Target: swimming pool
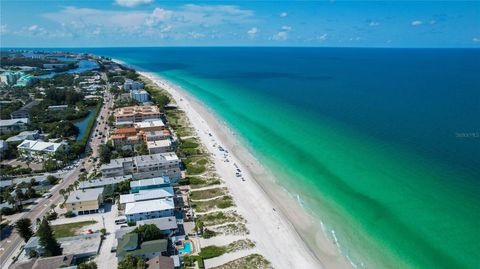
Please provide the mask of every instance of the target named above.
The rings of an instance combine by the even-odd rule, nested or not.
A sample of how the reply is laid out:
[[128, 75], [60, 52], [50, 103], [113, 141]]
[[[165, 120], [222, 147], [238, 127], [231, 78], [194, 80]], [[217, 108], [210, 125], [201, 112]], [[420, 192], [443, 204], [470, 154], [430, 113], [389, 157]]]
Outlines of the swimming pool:
[[184, 254], [192, 252], [192, 243], [190, 242], [184, 242], [183, 245], [183, 247], [178, 249], [179, 253], [180, 254]]

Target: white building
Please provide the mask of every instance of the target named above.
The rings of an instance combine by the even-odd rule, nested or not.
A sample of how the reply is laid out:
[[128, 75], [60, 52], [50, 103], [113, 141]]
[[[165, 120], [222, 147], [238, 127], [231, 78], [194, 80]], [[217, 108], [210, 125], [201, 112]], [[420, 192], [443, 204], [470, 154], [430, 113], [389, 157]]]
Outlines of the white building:
[[172, 150], [172, 144], [171, 140], [167, 139], [164, 140], [148, 141], [146, 143], [149, 154], [163, 153], [168, 152]]
[[125, 207], [125, 215], [128, 221], [139, 221], [149, 219], [160, 218], [165, 217], [174, 216], [174, 208], [175, 208], [173, 199], [170, 198], [166, 199], [162, 199], [142, 201], [137, 202], [127, 203]]
[[68, 144], [64, 143], [65, 142], [59, 143], [45, 142], [41, 141], [29, 140], [25, 140], [17, 146], [18, 151], [23, 157], [31, 159], [44, 160], [55, 155], [56, 152], [60, 149], [66, 149]]
[[17, 131], [21, 131], [26, 130], [28, 125], [30, 122], [28, 118], [15, 118], [17, 119], [12, 119], [0, 120], [0, 132], [5, 133]]
[[173, 182], [181, 178], [180, 161], [177, 155], [173, 152], [169, 152], [167, 153], [161, 153], [150, 155], [144, 155], [126, 158], [115, 159], [110, 161], [110, 163], [102, 165], [100, 169], [104, 177], [111, 177], [132, 174], [135, 179], [140, 179], [165, 176], [170, 178]]
[[150, 97], [149, 93], [147, 91], [143, 90], [132, 90], [130, 93], [130, 97], [135, 100], [142, 103], [145, 102], [149, 101]]
[[64, 110], [68, 108], [68, 105], [51, 105], [53, 106], [48, 106], [48, 110], [51, 111], [57, 111]]
[[139, 90], [144, 88], [144, 84], [142, 82], [138, 81], [134, 81], [130, 79], [126, 79], [123, 86], [125, 91]]
[[9, 137], [6, 141], [6, 142], [10, 143], [14, 143], [21, 142], [25, 140], [35, 140], [39, 138], [40, 136], [38, 129], [33, 131], [24, 131], [20, 133], [17, 135]]
[[174, 196], [174, 192], [173, 187], [166, 187], [162, 188], [142, 190], [141, 190], [137, 193], [126, 194], [124, 195], [120, 195], [120, 204], [127, 204], [129, 203], [143, 201], [160, 199], [171, 198], [175, 197]]

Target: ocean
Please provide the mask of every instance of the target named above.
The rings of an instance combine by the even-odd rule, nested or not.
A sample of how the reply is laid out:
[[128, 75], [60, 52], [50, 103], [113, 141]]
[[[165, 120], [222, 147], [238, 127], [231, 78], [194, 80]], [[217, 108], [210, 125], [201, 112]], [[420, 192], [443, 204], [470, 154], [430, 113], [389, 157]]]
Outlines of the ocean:
[[336, 239], [343, 253], [359, 268], [480, 268], [480, 49], [379, 49], [357, 48], [278, 48], [192, 47], [188, 48], [102, 48], [81, 50], [118, 59], [156, 73], [181, 86], [211, 109], [235, 131], [254, 156], [274, 173], [276, 182], [300, 200], [306, 211], [323, 223]]

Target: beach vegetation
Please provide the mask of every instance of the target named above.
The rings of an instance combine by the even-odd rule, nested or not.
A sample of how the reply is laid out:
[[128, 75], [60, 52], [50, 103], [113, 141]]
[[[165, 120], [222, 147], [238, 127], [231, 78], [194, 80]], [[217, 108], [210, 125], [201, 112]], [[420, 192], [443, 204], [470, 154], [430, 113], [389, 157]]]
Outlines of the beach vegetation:
[[224, 246], [216, 246], [214, 245], [203, 247], [198, 255], [204, 259], [209, 259], [217, 257], [222, 255], [226, 253], [233, 252], [246, 249], [250, 249], [254, 247], [255, 243], [252, 241], [248, 239], [241, 239], [243, 240], [238, 240]]
[[201, 221], [204, 225], [205, 226], [209, 226], [222, 224], [226, 223], [243, 221], [243, 218], [235, 212], [233, 211], [229, 211], [227, 212], [214, 212], [201, 215], [197, 217], [196, 221]]
[[271, 263], [261, 255], [259, 254], [250, 254], [250, 255], [239, 258], [216, 267], [212, 267], [212, 269], [234, 269], [238, 268], [251, 269], [272, 269]]
[[195, 200], [199, 200], [208, 199], [220, 196], [226, 194], [226, 189], [224, 188], [213, 188], [211, 189], [201, 190], [195, 191], [191, 191], [190, 194], [190, 199]]
[[192, 207], [194, 207], [196, 212], [204, 212], [209, 211], [216, 208], [223, 209], [234, 206], [234, 205], [233, 201], [231, 197], [227, 195], [214, 199], [205, 201], [198, 201], [192, 202]]

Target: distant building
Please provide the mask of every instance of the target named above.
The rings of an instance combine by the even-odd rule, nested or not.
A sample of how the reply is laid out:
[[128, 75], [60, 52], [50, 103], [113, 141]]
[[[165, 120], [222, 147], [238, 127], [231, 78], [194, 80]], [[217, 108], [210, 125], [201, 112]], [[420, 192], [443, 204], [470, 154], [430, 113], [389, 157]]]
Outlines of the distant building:
[[33, 85], [34, 83], [37, 79], [35, 76], [29, 75], [25, 75], [19, 78], [14, 86], [19, 87], [27, 87]]
[[125, 207], [125, 215], [128, 221], [138, 221], [142, 220], [174, 216], [174, 208], [175, 210], [174, 200], [171, 198], [165, 198], [167, 199], [162, 199], [142, 201], [137, 202], [127, 203]]
[[149, 101], [150, 97], [149, 93], [147, 91], [143, 90], [132, 90], [130, 93], [130, 97], [138, 102], [144, 103], [145, 102]]
[[30, 122], [28, 118], [15, 118], [17, 119], [4, 120], [0, 120], [0, 130], [2, 133], [6, 133], [22, 131], [27, 129], [28, 125]]
[[139, 193], [140, 191], [168, 187], [171, 185], [171, 180], [167, 177], [156, 177], [154, 178], [144, 179], [130, 182], [130, 189], [131, 193]]
[[163, 129], [165, 130], [157, 131], [149, 131], [145, 132], [143, 136], [145, 141], [150, 141], [163, 140], [171, 137], [171, 134], [169, 130], [167, 129]]
[[157, 119], [161, 119], [161, 114], [159, 108], [156, 106], [131, 106], [129, 107], [125, 107], [116, 109], [114, 113], [115, 120], [118, 124], [118, 122], [141, 122], [146, 120]]
[[5, 141], [9, 143], [14, 143], [21, 142], [25, 140], [37, 140], [40, 136], [38, 129], [33, 131], [24, 131], [20, 133], [17, 135], [10, 137]]
[[29, 118], [29, 114], [32, 108], [36, 106], [40, 103], [38, 100], [33, 100], [16, 111], [13, 112], [9, 115], [11, 115], [11, 119], [16, 119]]
[[67, 150], [68, 144], [64, 142], [60, 143], [56, 143], [40, 141], [36, 140], [25, 140], [17, 146], [18, 152], [24, 157], [29, 159], [44, 160], [48, 159], [49, 157], [53, 157], [58, 150], [62, 149]]
[[161, 119], [153, 119], [151, 120], [145, 120], [141, 122], [138, 122], [134, 123], [134, 126], [137, 131], [141, 131], [145, 132], [150, 131], [160, 131], [164, 129], [165, 127], [165, 125]]
[[48, 106], [48, 110], [51, 111], [59, 111], [64, 110], [68, 108], [68, 105], [51, 105], [53, 106]]
[[52, 64], [43, 64], [43, 68], [47, 69], [51, 69], [62, 68], [68, 67], [68, 64], [64, 63], [54, 63]]
[[0, 74], [0, 81], [8, 85], [14, 85], [17, 81], [19, 79], [26, 74], [22, 72], [14, 72], [9, 71], [5, 72], [2, 72], [4, 73]]
[[7, 142], [3, 141], [5, 140], [0, 140], [0, 157], [2, 160], [5, 155], [5, 152], [8, 150], [8, 146]]
[[144, 88], [144, 84], [142, 82], [138, 81], [134, 81], [130, 79], [126, 79], [123, 86], [124, 90], [129, 91], [135, 90], [139, 90]]
[[180, 161], [177, 155], [172, 152], [167, 153], [162, 153], [150, 155], [144, 155], [126, 158], [115, 159], [110, 161], [110, 163], [102, 165], [100, 169], [103, 176], [107, 177], [120, 176], [131, 174], [137, 179], [157, 177], [165, 176], [170, 178], [171, 180], [175, 181], [181, 178]]
[[145, 132], [150, 131], [160, 131], [164, 129], [164, 124], [162, 120], [158, 119], [148, 120], [141, 122], [133, 123], [133, 127], [122, 127], [118, 126], [116, 130], [113, 133], [110, 138], [112, 141], [114, 146], [135, 145], [145, 140], [144, 136]]
[[79, 215], [98, 213], [101, 205], [103, 202], [103, 193], [104, 189], [103, 187], [97, 188], [78, 190], [69, 195], [68, 199], [66, 200], [65, 204], [67, 211], [71, 211], [76, 214]]
[[167, 139], [163, 140], [149, 141], [146, 142], [149, 154], [163, 153], [168, 152], [172, 150], [172, 144], [171, 140]]

